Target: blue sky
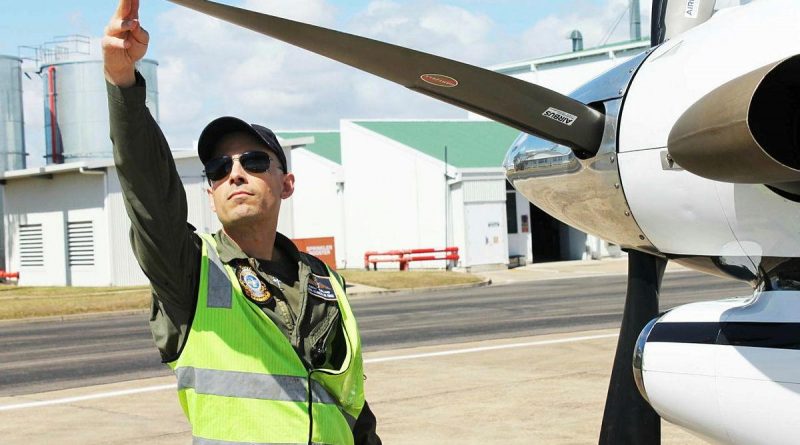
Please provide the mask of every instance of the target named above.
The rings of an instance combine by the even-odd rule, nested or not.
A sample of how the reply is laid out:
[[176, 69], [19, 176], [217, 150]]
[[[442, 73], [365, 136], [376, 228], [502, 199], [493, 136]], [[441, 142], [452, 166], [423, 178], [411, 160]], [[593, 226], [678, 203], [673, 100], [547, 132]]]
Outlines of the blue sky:
[[[158, 78], [160, 123], [173, 148], [190, 148], [205, 123], [221, 115], [233, 115], [280, 130], [337, 129], [342, 118], [464, 118], [465, 112], [323, 58], [205, 16], [162, 0], [141, 0], [140, 14], [143, 25], [151, 34], [151, 43], [147, 57], [159, 61]], [[226, 3], [370, 37], [482, 66], [570, 51], [569, 31], [581, 29], [586, 47], [601, 45], [615, 23], [626, 13], [628, 0], [225, 0]], [[79, 34], [94, 38], [93, 57], [99, 57], [99, 38], [117, 3], [113, 0], [0, 0], [0, 54], [16, 56], [19, 45], [38, 46], [57, 36]], [[37, 76], [23, 80], [27, 147], [33, 154], [43, 143], [42, 85]], [[628, 40], [627, 22], [624, 18], [608, 41]], [[649, 33], [649, 1], [642, 0], [643, 35]]]

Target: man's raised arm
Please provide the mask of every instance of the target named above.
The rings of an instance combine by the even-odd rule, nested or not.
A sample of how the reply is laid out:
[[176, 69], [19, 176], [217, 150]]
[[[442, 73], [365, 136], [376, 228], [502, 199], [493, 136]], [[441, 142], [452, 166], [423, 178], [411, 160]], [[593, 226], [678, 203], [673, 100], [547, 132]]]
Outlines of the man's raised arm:
[[[159, 312], [180, 325], [193, 309], [200, 253], [197, 238], [187, 227], [187, 205], [185, 193], [166, 139], [145, 105], [146, 88], [144, 80], [135, 70], [135, 64], [146, 54], [149, 36], [139, 22], [139, 0], [121, 0], [106, 29], [102, 43], [105, 75], [107, 83], [111, 137], [114, 147], [114, 157], [128, 215], [132, 224], [131, 241], [135, 256], [153, 286]], [[163, 352], [166, 345], [158, 344]]]

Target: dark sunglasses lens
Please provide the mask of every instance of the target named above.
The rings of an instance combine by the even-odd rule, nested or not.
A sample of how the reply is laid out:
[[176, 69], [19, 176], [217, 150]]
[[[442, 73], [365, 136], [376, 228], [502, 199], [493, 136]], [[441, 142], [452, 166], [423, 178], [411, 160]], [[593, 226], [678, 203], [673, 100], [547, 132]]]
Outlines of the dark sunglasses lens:
[[215, 158], [205, 163], [205, 172], [208, 179], [214, 181], [222, 179], [230, 173], [232, 168], [232, 159], [228, 156], [224, 156], [222, 157]]
[[241, 155], [240, 160], [242, 167], [246, 170], [252, 173], [262, 173], [267, 171], [270, 166], [270, 159], [268, 153], [258, 151], [256, 152], [248, 152]]

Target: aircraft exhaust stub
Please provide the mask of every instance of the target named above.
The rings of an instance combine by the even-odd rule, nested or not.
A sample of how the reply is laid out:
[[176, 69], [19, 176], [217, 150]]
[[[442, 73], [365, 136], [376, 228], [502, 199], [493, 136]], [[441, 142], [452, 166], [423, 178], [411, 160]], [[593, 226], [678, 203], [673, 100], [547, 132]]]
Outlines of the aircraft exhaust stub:
[[800, 92], [800, 55], [760, 68], [725, 84], [703, 97], [686, 111], [674, 125], [669, 136], [668, 149], [671, 157], [683, 168], [703, 178], [732, 183], [765, 184], [792, 193], [800, 190]]

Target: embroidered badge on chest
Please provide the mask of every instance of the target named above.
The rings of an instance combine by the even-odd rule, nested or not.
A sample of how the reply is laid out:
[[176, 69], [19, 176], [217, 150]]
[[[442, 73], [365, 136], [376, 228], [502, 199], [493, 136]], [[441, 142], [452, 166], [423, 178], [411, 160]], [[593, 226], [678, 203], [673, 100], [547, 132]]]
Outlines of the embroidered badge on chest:
[[309, 277], [307, 289], [309, 295], [329, 301], [334, 301], [337, 299], [329, 277], [325, 277], [313, 274]]
[[246, 296], [256, 302], [261, 303], [266, 302], [271, 296], [271, 294], [264, 284], [259, 278], [255, 271], [250, 267], [244, 266], [238, 271], [238, 276], [242, 289]]

